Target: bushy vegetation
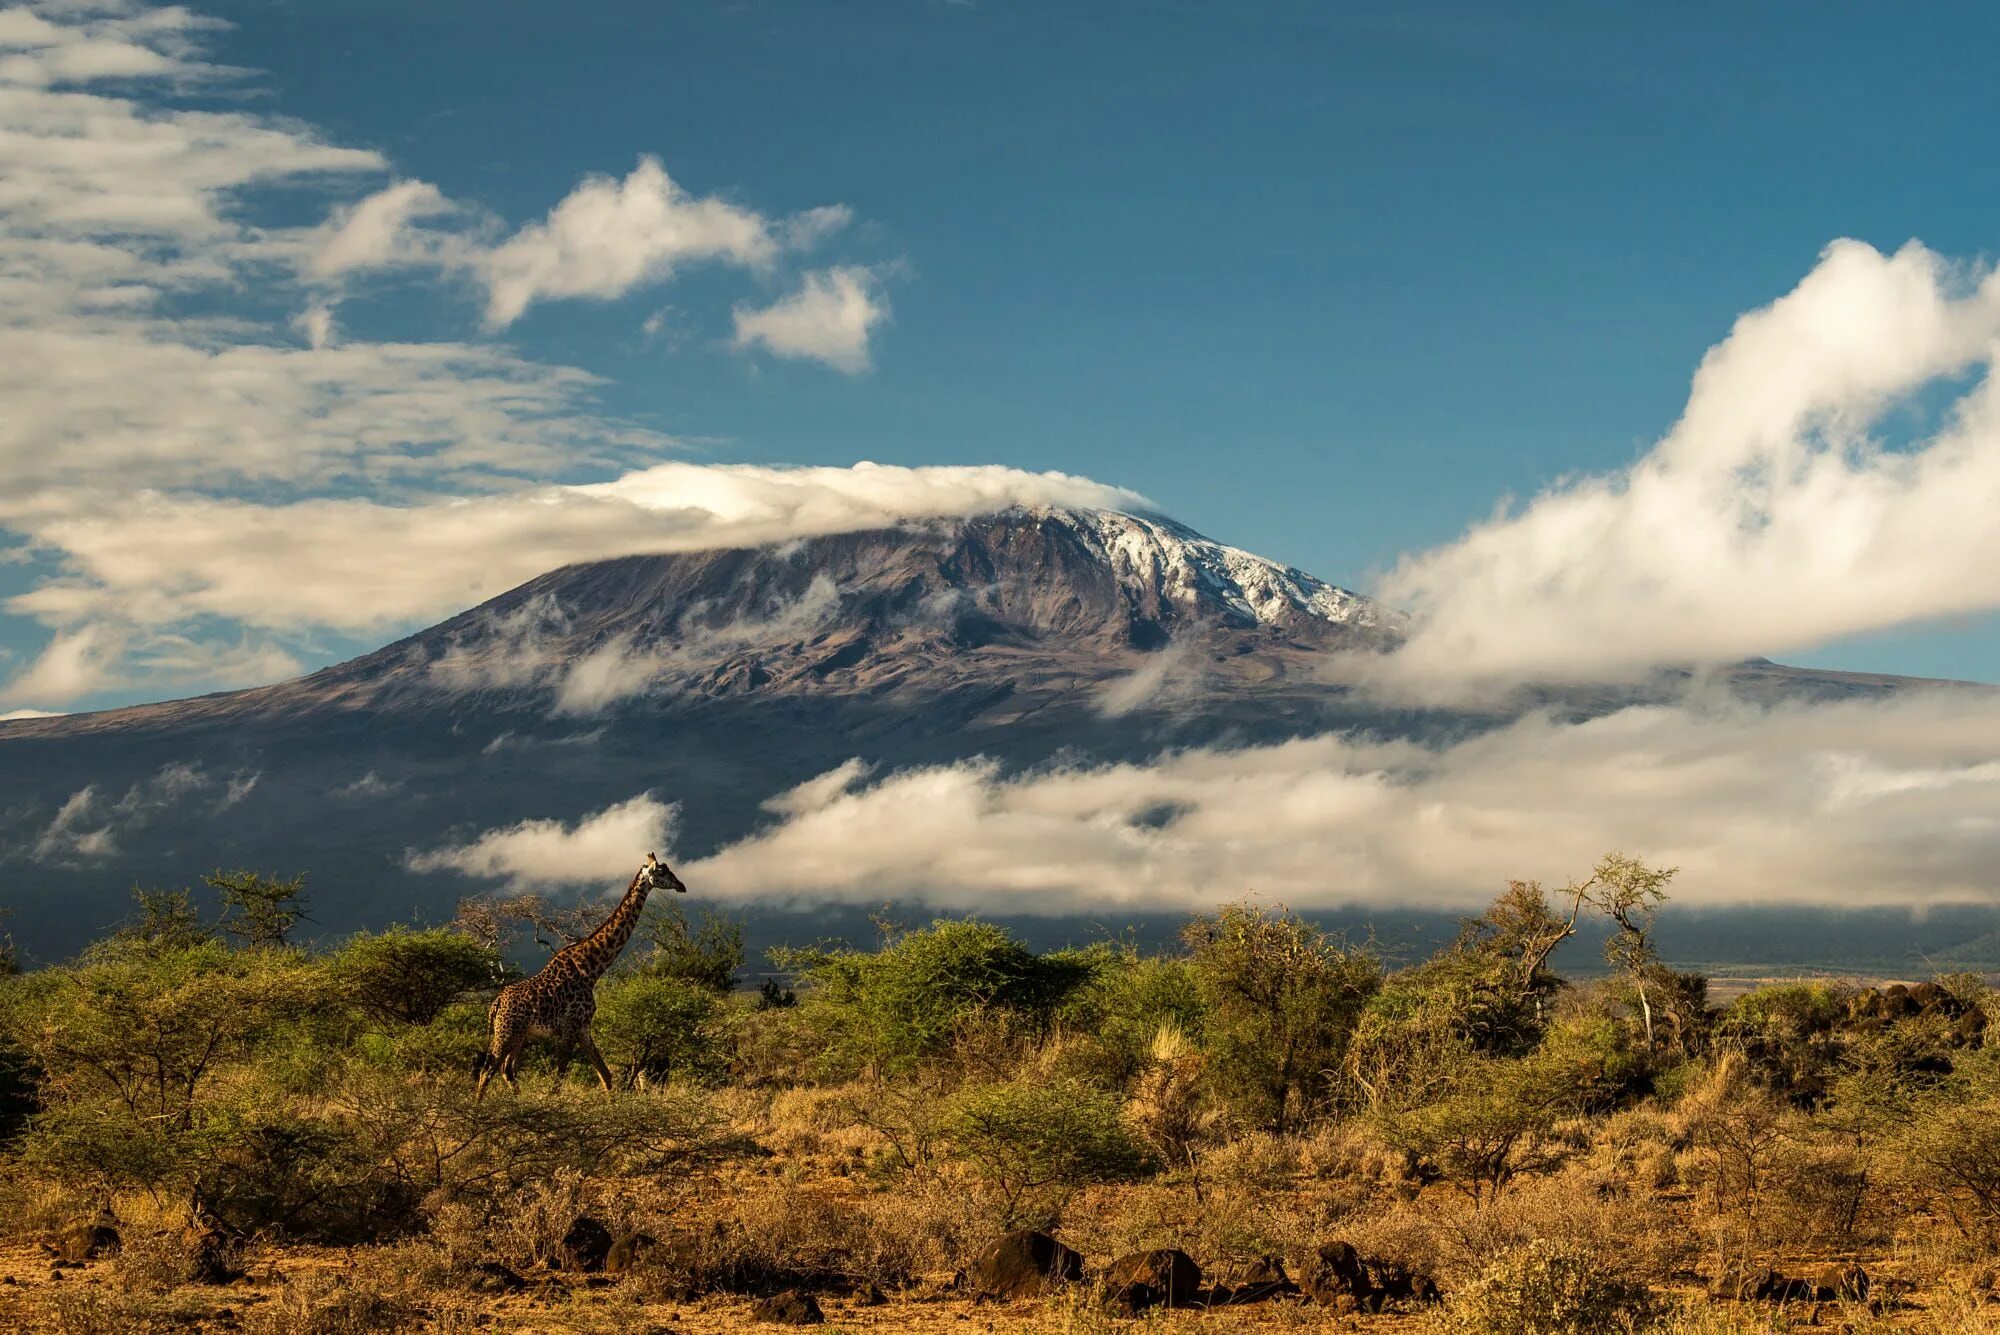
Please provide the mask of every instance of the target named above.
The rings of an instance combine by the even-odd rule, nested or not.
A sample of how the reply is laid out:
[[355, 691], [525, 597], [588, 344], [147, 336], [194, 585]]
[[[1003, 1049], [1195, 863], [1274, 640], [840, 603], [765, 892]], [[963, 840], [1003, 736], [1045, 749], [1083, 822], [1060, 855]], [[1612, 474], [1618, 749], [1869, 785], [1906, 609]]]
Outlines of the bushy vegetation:
[[[1286, 910], [1238, 903], [1189, 920], [1175, 950], [1151, 956], [1115, 941], [1039, 955], [993, 924], [955, 919], [891, 931], [871, 950], [836, 943], [778, 953], [760, 991], [747, 991], [741, 926], [713, 913], [654, 912], [599, 990], [595, 1034], [619, 1086], [611, 1095], [537, 1046], [518, 1089], [474, 1101], [471, 1076], [511, 934], [525, 927], [557, 945], [581, 924], [549, 904], [470, 904], [449, 928], [391, 928], [307, 948], [305, 879], [217, 872], [223, 915], [207, 920], [186, 891], [139, 891], [127, 923], [70, 963], [0, 977], [0, 1215], [24, 1230], [108, 1217], [126, 1222], [125, 1296], [72, 1301], [77, 1329], [171, 1326], [188, 1280], [302, 1247], [372, 1245], [381, 1276], [323, 1290], [302, 1279], [271, 1309], [300, 1329], [384, 1329], [470, 1317], [495, 1275], [568, 1265], [602, 1220], [624, 1241], [630, 1302], [678, 1301], [704, 1293], [903, 1286], [959, 1271], [1004, 1228], [1047, 1227], [1097, 1261], [1144, 1248], [1182, 1248], [1217, 1278], [1285, 1261], [1316, 1303], [1411, 1307], [1444, 1289], [1428, 1320], [1444, 1331], [1722, 1330], [1687, 1304], [1698, 1286], [1856, 1304], [1849, 1282], [1799, 1279], [1804, 1266], [1894, 1255], [1914, 1279], [1973, 1307], [2000, 1248], [2000, 1053], [1985, 1043], [1994, 994], [1972, 976], [1885, 990], [1815, 981], [1773, 985], [1716, 1005], [1704, 979], [1666, 966], [1651, 935], [1673, 873], [1614, 856], [1568, 887], [1513, 883], [1443, 951], [1401, 967]], [[1593, 914], [1609, 929], [1602, 973], [1582, 983], [1554, 971], [1555, 951]]]

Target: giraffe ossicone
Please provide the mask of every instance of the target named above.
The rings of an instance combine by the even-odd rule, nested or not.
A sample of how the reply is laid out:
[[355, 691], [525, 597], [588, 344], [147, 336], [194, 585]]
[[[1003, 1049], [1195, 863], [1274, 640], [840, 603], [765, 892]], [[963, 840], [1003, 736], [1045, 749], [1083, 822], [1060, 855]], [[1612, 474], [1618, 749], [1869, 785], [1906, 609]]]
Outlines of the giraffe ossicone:
[[478, 1063], [475, 1099], [481, 1099], [492, 1076], [497, 1073], [513, 1087], [521, 1055], [530, 1039], [546, 1036], [555, 1040], [563, 1065], [574, 1051], [582, 1051], [607, 1093], [613, 1088], [610, 1073], [590, 1031], [595, 1011], [595, 984], [620, 954], [634, 932], [648, 895], [658, 887], [685, 894], [686, 886], [656, 854], [650, 852], [616, 908], [593, 932], [557, 952], [537, 974], [503, 988], [489, 1007], [489, 1039]]

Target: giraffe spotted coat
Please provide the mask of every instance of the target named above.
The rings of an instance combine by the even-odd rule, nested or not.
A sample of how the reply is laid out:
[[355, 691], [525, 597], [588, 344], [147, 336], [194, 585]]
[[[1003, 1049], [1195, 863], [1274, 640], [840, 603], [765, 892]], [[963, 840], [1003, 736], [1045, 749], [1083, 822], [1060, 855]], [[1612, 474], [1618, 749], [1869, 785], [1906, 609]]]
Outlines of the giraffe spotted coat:
[[649, 892], [661, 886], [682, 894], [687, 888], [657, 856], [650, 853], [616, 909], [594, 932], [557, 952], [537, 974], [502, 989], [489, 1008], [489, 1041], [478, 1063], [476, 1099], [481, 1097], [496, 1072], [512, 1087], [521, 1054], [532, 1037], [550, 1037], [556, 1042], [560, 1061], [566, 1064], [572, 1052], [581, 1051], [608, 1092], [612, 1087], [610, 1072], [591, 1034], [596, 982], [609, 968], [632, 936]]

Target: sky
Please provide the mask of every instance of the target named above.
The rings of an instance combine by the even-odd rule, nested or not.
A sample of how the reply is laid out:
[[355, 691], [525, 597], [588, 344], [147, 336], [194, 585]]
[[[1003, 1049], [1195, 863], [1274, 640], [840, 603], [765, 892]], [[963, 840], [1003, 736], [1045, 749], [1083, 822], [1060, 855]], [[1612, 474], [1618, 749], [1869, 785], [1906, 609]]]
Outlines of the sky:
[[1206, 533], [1410, 607], [1428, 628], [1394, 674], [1443, 696], [1528, 675], [1615, 675], [1653, 662], [1768, 655], [1809, 664], [2000, 681], [1999, 569], [1981, 502], [2000, 498], [2000, 459], [1980, 413], [1995, 301], [1983, 278], [2000, 179], [1954, 166], [2000, 103], [1979, 57], [2000, 18], [1970, 6], [1888, 17], [1856, 8], [1317, 5], [603, 3], [561, 16], [524, 3], [216, 3], [189, 9], [53, 0], [0, 12], [0, 526], [0, 710], [74, 710], [276, 679], [360, 652], [569, 558], [806, 532], [1028, 499], [1150, 503]]
[[[1141, 508], [1383, 599], [1410, 616], [1393, 653], [1329, 658], [1326, 671], [1388, 704], [1485, 705], [1536, 683], [1607, 684], [1760, 656], [1817, 666], [2000, 682], [2000, 282], [1991, 263], [2000, 177], [1975, 167], [1999, 103], [1991, 7], [994, 3], [458, 3], [33, 0], [0, 8], [0, 717], [91, 709], [278, 680], [368, 650], [569, 561], [785, 539], [1033, 503]], [[1103, 895], [1196, 905], [1223, 879], [1294, 898], [1468, 903], [1499, 875], [1573, 872], [1614, 846], [1678, 865], [1697, 897], [1991, 902], [2000, 858], [2000, 704], [1965, 693], [1757, 708], [1697, 675], [1687, 696], [1580, 721], [1529, 711], [1487, 734], [1430, 747], [1339, 736], [1010, 775], [975, 760], [892, 774], [856, 760], [767, 802], [768, 825], [692, 867], [722, 897], [927, 895], [957, 906], [1073, 907]], [[522, 885], [615, 879], [635, 846], [675, 848], [673, 795], [645, 792], [592, 813], [555, 813], [409, 851], [413, 869]], [[133, 791], [50, 794], [26, 857], [93, 866], [177, 804], [249, 801], [257, 779], [171, 766]], [[341, 791], [393, 801], [363, 773]]]

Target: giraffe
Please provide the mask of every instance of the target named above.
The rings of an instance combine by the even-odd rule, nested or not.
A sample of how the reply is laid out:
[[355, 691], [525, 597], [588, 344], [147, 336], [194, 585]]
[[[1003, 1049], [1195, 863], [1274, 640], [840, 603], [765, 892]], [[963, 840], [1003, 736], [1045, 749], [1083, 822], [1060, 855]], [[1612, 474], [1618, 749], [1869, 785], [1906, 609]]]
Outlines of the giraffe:
[[608, 969], [632, 935], [649, 892], [663, 886], [682, 894], [687, 888], [658, 856], [650, 853], [616, 908], [593, 932], [556, 953], [537, 974], [502, 989], [489, 1008], [489, 1042], [477, 1063], [476, 1102], [496, 1072], [513, 1087], [520, 1056], [530, 1038], [544, 1034], [556, 1039], [564, 1065], [573, 1049], [581, 1048], [607, 1093], [612, 1087], [609, 1070], [590, 1032], [595, 1009], [595, 983]]

